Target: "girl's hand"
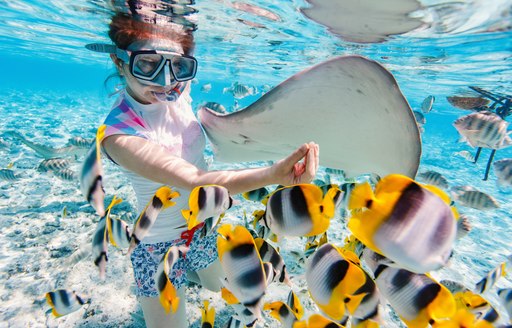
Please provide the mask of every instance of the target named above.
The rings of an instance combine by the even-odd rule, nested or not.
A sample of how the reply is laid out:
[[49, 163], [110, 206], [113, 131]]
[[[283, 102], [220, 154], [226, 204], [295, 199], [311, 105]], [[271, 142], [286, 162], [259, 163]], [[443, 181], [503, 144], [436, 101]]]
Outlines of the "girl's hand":
[[272, 165], [272, 170], [275, 183], [283, 185], [288, 185], [304, 183], [309, 183], [315, 176], [317, 172], [319, 163], [319, 147], [314, 141], [301, 146], [290, 155], [287, 157], [277, 162]]

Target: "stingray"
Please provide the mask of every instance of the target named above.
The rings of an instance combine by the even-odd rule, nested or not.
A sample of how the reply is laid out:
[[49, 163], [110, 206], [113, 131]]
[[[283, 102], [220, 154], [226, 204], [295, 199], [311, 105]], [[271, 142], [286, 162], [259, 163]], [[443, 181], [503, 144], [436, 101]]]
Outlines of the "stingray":
[[228, 114], [217, 113], [205, 107], [200, 108], [198, 116], [212, 144], [217, 160], [225, 162], [235, 162], [275, 160], [285, 157], [303, 143], [313, 141], [320, 145], [320, 164], [326, 167], [342, 169], [348, 177], [372, 173], [381, 176], [397, 173], [414, 178], [418, 169], [421, 152], [420, 134], [412, 111], [391, 73], [379, 63], [359, 56], [345, 56], [331, 59], [296, 74], [275, 87], [251, 105], [239, 111]]
[[300, 10], [307, 17], [322, 25], [326, 26], [331, 32], [350, 42], [367, 43], [384, 42], [390, 35], [396, 35], [405, 33], [418, 28], [424, 24], [420, 19], [412, 16], [412, 13], [422, 8], [421, 3], [416, 0], [390, 0], [386, 1], [364, 0], [305, 0], [312, 6]]

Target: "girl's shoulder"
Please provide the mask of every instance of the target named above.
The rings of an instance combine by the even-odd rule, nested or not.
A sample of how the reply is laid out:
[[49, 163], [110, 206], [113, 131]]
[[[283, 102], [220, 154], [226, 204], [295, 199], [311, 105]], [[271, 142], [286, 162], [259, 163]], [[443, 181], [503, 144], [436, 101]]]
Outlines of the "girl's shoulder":
[[148, 129], [147, 125], [143, 118], [139, 116], [129, 103], [126, 98], [121, 95], [114, 105], [104, 122], [107, 127], [105, 137], [116, 134], [124, 134], [145, 137], [144, 131]]

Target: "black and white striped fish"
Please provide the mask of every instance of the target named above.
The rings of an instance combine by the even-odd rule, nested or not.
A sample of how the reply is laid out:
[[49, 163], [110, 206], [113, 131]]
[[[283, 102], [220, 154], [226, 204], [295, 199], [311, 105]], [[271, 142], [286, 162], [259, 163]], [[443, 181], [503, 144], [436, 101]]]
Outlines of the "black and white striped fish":
[[20, 180], [20, 176], [14, 173], [15, 172], [9, 169], [0, 169], [0, 179], [2, 180], [11, 181], [11, 182]]
[[494, 171], [496, 175], [498, 184], [505, 186], [512, 186], [512, 158], [506, 158], [508, 159], [504, 159], [494, 162], [493, 167], [494, 165]]
[[451, 318], [456, 312], [456, 304], [454, 298], [448, 289], [433, 279], [428, 275], [415, 273], [396, 267], [392, 267], [385, 264], [389, 260], [367, 248], [364, 249], [362, 259], [373, 272], [375, 282], [378, 287], [380, 292], [408, 327], [427, 327], [434, 320], [446, 318]]
[[274, 279], [277, 279], [279, 282], [288, 284], [289, 286], [291, 283], [290, 278], [286, 269], [286, 265], [283, 259], [279, 253], [272, 245], [261, 238], [255, 238], [254, 240], [262, 261], [264, 262], [268, 262], [271, 264], [274, 271]]
[[241, 99], [253, 94], [257, 93], [254, 87], [250, 87], [236, 82], [230, 87], [226, 88], [223, 89], [223, 93], [231, 93], [235, 99]]
[[268, 282], [266, 270], [272, 270], [270, 263], [267, 269], [265, 269], [253, 238], [249, 231], [243, 226], [233, 226], [229, 224], [224, 224], [218, 230], [217, 244], [219, 259], [226, 276], [224, 283], [226, 288], [232, 293], [241, 304], [247, 308], [254, 314], [257, 319], [261, 318], [261, 308], [260, 304], [265, 294]]
[[467, 160], [471, 162], [475, 162], [475, 158], [469, 151], [463, 150], [464, 151], [454, 152], [453, 155], [456, 155], [462, 157]]
[[[187, 222], [188, 228], [189, 230], [213, 216], [216, 219], [220, 219], [224, 212], [230, 208], [233, 204], [233, 200], [230, 195], [228, 189], [219, 185], [204, 185], [196, 187], [191, 191], [188, 202], [189, 206], [189, 209], [183, 209], [182, 214]], [[214, 220], [216, 225], [218, 220]]]
[[218, 113], [225, 114], [227, 113], [227, 111], [225, 107], [221, 104], [216, 102], [207, 102], [202, 106], [208, 108]]
[[63, 158], [49, 158], [51, 159], [46, 159], [44, 160], [38, 165], [37, 170], [40, 172], [56, 171], [64, 169], [69, 167], [71, 162], [67, 159]]
[[427, 184], [434, 185], [443, 189], [448, 189], [449, 185], [448, 181], [447, 180], [444, 176], [439, 173], [435, 171], [427, 171], [419, 174], [418, 176], [423, 182]]
[[500, 207], [500, 205], [496, 199], [489, 195], [483, 192], [473, 189], [461, 190], [459, 186], [459, 189], [451, 189], [455, 192], [452, 193], [455, 201], [461, 205], [475, 209], [482, 210], [491, 210], [496, 209]]
[[68, 144], [72, 146], [74, 146], [78, 148], [86, 148], [88, 149], [94, 143], [94, 139], [88, 139], [78, 136], [77, 137], [73, 137], [68, 140]]
[[487, 111], [480, 111], [480, 112], [469, 114], [458, 119], [454, 122], [454, 126], [472, 147], [482, 147], [494, 149], [501, 149], [512, 145], [512, 140], [508, 134], [507, 128], [509, 123], [494, 113]]
[[78, 179], [77, 175], [75, 172], [68, 168], [64, 168], [58, 170], [52, 171], [54, 175], [58, 177], [63, 180], [68, 181], [73, 181]]
[[101, 142], [105, 135], [106, 125], [101, 125], [97, 131], [95, 143], [91, 147], [88, 152], [81, 168], [80, 179], [80, 186], [82, 193], [95, 210], [98, 215], [103, 216], [105, 215], [104, 202], [105, 192], [103, 186], [103, 169], [100, 156], [101, 153], [100, 148]]
[[508, 266], [512, 265], [512, 255], [509, 255], [506, 261], [503, 262], [493, 269], [483, 278], [476, 284], [474, 289], [475, 293], [480, 294], [485, 292], [492, 288], [496, 283], [499, 278], [505, 275], [505, 271], [507, 264]]
[[130, 255], [135, 247], [141, 242], [153, 225], [159, 214], [163, 210], [176, 204], [172, 200], [181, 195], [167, 186], [161, 186], [155, 193], [155, 194], [140, 214], [134, 225], [132, 234], [130, 240], [130, 245], [128, 251], [128, 255]]
[[52, 314], [56, 317], [60, 317], [76, 311], [82, 307], [86, 303], [81, 297], [77, 295], [75, 291], [71, 291], [64, 289], [59, 289], [54, 291], [46, 293], [46, 301], [50, 306], [52, 310]]
[[184, 256], [184, 255], [189, 249], [183, 246], [171, 246], [161, 260], [154, 277], [159, 295], [160, 302], [167, 314], [170, 313], [171, 308], [173, 314], [177, 311], [180, 304], [180, 298], [175, 287], [170, 280], [169, 276], [174, 266], [177, 262], [179, 258]]
[[510, 321], [512, 321], [512, 288], [506, 288], [504, 289], [499, 289], [497, 292], [509, 316]]

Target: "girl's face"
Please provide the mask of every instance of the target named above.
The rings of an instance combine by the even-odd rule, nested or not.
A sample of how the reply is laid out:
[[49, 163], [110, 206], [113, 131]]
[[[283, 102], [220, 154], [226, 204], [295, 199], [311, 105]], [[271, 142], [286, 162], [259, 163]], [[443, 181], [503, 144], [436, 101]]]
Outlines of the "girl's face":
[[[164, 86], [155, 86], [143, 84], [135, 77], [130, 72], [129, 64], [119, 60], [118, 68], [120, 72], [125, 78], [127, 92], [137, 101], [143, 104], [150, 104], [158, 102], [160, 101], [155, 95], [155, 93], [160, 93], [169, 92], [179, 83], [172, 78], [171, 79], [171, 84]], [[127, 50], [131, 51], [146, 50], [158, 50], [183, 53], [183, 49], [181, 45], [171, 40], [156, 39], [154, 40], [140, 40], [134, 42], [128, 46]]]

